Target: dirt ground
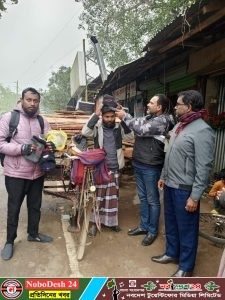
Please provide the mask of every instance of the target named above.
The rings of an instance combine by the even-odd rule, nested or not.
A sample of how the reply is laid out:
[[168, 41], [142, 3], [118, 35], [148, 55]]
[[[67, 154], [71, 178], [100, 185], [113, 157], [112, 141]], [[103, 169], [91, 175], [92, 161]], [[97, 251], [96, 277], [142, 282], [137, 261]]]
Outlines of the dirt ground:
[[[133, 178], [124, 176], [121, 183], [120, 208], [119, 221], [122, 231], [118, 233], [114, 233], [109, 230], [104, 228], [101, 233], [94, 238], [91, 245], [87, 247], [83, 261], [80, 262], [80, 272], [89, 276], [98, 276], [110, 274], [110, 276], [149, 277], [168, 277], [176, 271], [177, 266], [173, 264], [163, 265], [157, 264], [151, 261], [151, 256], [164, 253], [164, 243], [165, 239], [162, 212], [161, 214], [159, 235], [154, 243], [150, 246], [142, 246], [141, 242], [144, 236], [131, 237], [127, 235], [127, 231], [139, 224], [139, 205], [133, 203], [136, 195], [135, 184]], [[195, 272], [194, 276], [203, 277], [211, 277], [216, 276], [220, 259], [222, 254], [222, 249], [215, 246], [204, 239], [199, 238], [199, 246]], [[206, 201], [206, 203], [202, 203], [202, 210], [208, 212], [211, 207], [211, 202]]]
[[[163, 253], [164, 249], [164, 230], [162, 213], [160, 223], [160, 232], [155, 242], [150, 246], [145, 247], [140, 244], [144, 236], [131, 237], [126, 234], [128, 230], [138, 225], [139, 221], [139, 206], [137, 202], [134, 178], [128, 175], [123, 175], [121, 183], [120, 196], [119, 219], [119, 224], [122, 229], [119, 233], [112, 232], [107, 228], [103, 228], [101, 233], [98, 233], [95, 238], [88, 238], [83, 260], [78, 262], [76, 258], [79, 233], [71, 233], [67, 231], [69, 223], [64, 214], [62, 219], [62, 207], [67, 208], [69, 203], [65, 200], [45, 195], [43, 199], [42, 217], [40, 224], [40, 232], [47, 233], [54, 237], [53, 243], [49, 244], [31, 243], [26, 240], [27, 236], [26, 231], [27, 222], [26, 203], [24, 202], [21, 210], [20, 221], [18, 231], [18, 236], [15, 242], [15, 252], [13, 258], [9, 261], [4, 261], [0, 259], [0, 277], [91, 277], [96, 276], [119, 277], [168, 277], [175, 272], [177, 266], [173, 264], [163, 265], [153, 263], [150, 259], [151, 256]], [[218, 247], [199, 237], [199, 246], [195, 272], [194, 276], [203, 277], [212, 277], [216, 276], [223, 249]], [[5, 192], [4, 181], [4, 177], [0, 169], [0, 190], [1, 196], [0, 207], [1, 211], [0, 234], [0, 247], [4, 246], [6, 231], [6, 210], [7, 196]], [[209, 211], [212, 205], [210, 201], [206, 200], [202, 204], [202, 210]]]

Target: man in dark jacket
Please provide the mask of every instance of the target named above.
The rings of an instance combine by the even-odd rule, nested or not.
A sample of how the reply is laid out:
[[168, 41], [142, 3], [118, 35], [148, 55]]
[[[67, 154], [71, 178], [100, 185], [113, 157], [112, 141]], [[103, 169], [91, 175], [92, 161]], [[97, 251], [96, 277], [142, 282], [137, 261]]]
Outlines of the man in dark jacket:
[[157, 185], [164, 162], [164, 144], [165, 138], [168, 132], [172, 127], [171, 119], [168, 113], [170, 109], [170, 104], [169, 99], [164, 95], [158, 94], [151, 98], [148, 104], [148, 109], [149, 115], [141, 118], [133, 118], [122, 110], [117, 110], [116, 115], [126, 123], [126, 125], [136, 134], [133, 155], [133, 164], [137, 187], [138, 194], [140, 201], [140, 225], [132, 230], [129, 230], [128, 235], [133, 236], [144, 234], [146, 235], [142, 242], [143, 246], [151, 245], [156, 238], [158, 233], [158, 228], [160, 212], [160, 208], [159, 193]]

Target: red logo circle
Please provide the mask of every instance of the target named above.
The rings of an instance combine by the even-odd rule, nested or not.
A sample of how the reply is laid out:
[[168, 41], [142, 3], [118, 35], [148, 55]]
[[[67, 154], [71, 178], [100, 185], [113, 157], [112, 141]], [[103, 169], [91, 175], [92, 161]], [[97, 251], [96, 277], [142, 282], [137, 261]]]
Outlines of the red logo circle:
[[8, 299], [16, 299], [22, 294], [23, 290], [23, 286], [18, 280], [14, 279], [6, 279], [1, 285], [1, 292], [4, 297]]

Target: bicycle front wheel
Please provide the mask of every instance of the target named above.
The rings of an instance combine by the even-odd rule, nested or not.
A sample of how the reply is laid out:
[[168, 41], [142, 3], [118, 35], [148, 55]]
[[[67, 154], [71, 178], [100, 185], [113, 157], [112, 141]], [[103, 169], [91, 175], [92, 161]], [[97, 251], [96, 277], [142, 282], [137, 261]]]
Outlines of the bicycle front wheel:
[[204, 238], [218, 244], [225, 245], [225, 216], [223, 215], [208, 213], [200, 213], [199, 231], [199, 235]]

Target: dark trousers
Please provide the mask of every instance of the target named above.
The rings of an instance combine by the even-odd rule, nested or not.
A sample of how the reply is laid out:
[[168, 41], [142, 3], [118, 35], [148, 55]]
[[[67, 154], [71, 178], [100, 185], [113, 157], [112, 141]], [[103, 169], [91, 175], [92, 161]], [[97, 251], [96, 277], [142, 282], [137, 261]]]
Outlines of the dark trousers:
[[7, 224], [7, 243], [13, 243], [17, 236], [17, 230], [19, 218], [20, 209], [23, 202], [25, 196], [27, 196], [28, 223], [27, 233], [35, 237], [38, 233], [39, 223], [41, 214], [40, 210], [42, 201], [42, 193], [44, 181], [44, 176], [40, 177], [34, 180], [23, 179], [5, 176], [5, 184], [8, 195], [8, 201]]
[[184, 271], [193, 271], [195, 264], [196, 257], [198, 244], [199, 222], [199, 204], [196, 212], [187, 212], [185, 209], [186, 202], [190, 195], [190, 192], [185, 190], [177, 189], [165, 186], [164, 195], [164, 208], [165, 220], [166, 242], [166, 255], [175, 258], [179, 259], [179, 268]]

